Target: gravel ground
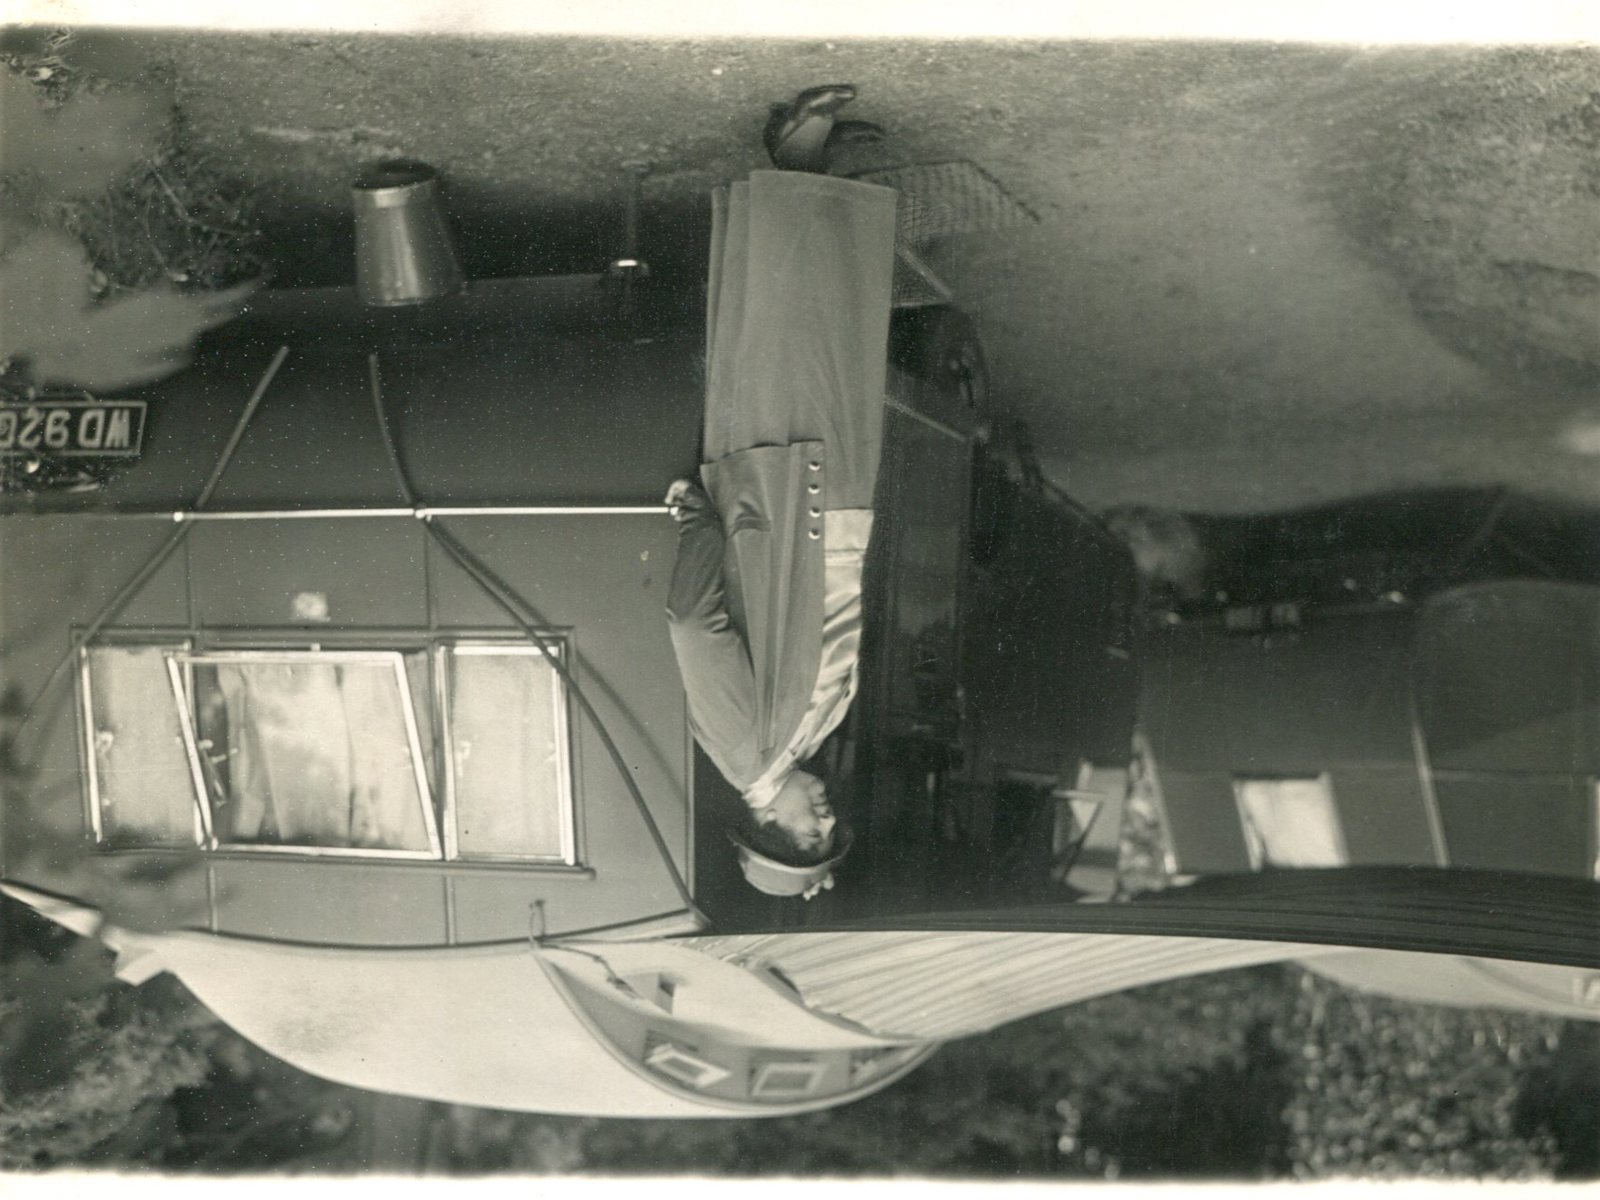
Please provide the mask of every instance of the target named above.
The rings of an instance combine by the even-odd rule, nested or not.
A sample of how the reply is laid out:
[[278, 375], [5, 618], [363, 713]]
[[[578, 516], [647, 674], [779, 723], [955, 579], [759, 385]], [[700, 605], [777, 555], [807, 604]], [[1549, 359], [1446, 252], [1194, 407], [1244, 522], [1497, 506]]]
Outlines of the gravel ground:
[[391, 154], [419, 157], [443, 169], [469, 264], [478, 274], [592, 268], [618, 249], [618, 202], [630, 170], [644, 173], [645, 252], [665, 274], [698, 272], [707, 187], [759, 164], [758, 136], [768, 103], [808, 83], [843, 77], [860, 85], [859, 114], [890, 127], [896, 161], [976, 160], [1042, 217], [1030, 230], [950, 238], [933, 256], [981, 321], [996, 381], [1038, 426], [1043, 460], [1056, 479], [1091, 504], [1143, 503], [1212, 511], [1260, 511], [1396, 487], [1499, 482], [1572, 497], [1600, 498], [1600, 52], [1584, 48], [1402, 49], [1187, 43], [677, 42], [79, 31], [71, 52], [98, 71], [170, 93], [200, 147], [226, 158], [259, 194], [283, 280], [306, 278], [348, 261], [347, 184], [360, 164]]

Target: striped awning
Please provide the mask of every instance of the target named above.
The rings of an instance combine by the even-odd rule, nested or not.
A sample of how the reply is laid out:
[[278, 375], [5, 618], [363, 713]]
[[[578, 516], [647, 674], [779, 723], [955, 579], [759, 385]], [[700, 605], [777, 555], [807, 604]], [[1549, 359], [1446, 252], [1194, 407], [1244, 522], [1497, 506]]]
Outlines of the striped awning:
[[1078, 1001], [1168, 979], [1331, 952], [1329, 948], [1300, 943], [1112, 934], [864, 931], [691, 938], [684, 941], [713, 956], [757, 958], [773, 966], [795, 984], [810, 1007], [860, 1024], [880, 1035], [941, 1040], [981, 1033], [1006, 1022]]

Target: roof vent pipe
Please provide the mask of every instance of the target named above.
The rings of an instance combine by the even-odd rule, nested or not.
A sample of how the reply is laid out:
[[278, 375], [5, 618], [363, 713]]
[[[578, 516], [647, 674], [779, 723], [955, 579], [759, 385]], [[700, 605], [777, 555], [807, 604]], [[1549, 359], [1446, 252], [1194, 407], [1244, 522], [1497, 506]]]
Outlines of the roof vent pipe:
[[437, 173], [424, 163], [391, 159], [366, 168], [351, 188], [355, 219], [356, 287], [359, 296], [366, 305], [385, 307], [404, 306], [458, 293], [465, 287], [465, 279], [443, 209]]

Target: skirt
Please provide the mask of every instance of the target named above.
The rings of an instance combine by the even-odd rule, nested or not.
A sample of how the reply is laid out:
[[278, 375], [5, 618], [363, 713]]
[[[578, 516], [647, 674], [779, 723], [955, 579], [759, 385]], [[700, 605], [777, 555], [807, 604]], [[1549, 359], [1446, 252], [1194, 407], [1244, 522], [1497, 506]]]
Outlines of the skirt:
[[896, 192], [886, 187], [809, 173], [758, 170], [746, 181], [713, 192], [713, 230], [708, 289], [707, 354], [703, 458], [707, 463], [752, 447], [822, 441], [829, 468], [829, 508], [871, 508], [881, 453], [895, 246]]

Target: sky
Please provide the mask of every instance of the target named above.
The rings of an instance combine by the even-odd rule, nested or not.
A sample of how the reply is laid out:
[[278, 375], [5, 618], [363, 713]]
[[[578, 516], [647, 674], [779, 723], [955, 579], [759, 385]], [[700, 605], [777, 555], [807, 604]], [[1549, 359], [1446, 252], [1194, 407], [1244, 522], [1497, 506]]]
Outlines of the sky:
[[1382, 44], [1600, 43], [1600, 7], [1591, 0], [1027, 0], [807, 0], [803, 4], [756, 0], [277, 0], [267, 3], [226, 0], [8, 0], [9, 24], [96, 25], [254, 30], [287, 29], [361, 32], [586, 35], [621, 37], [704, 36], [743, 37], [1005, 37], [1061, 39], [1172, 38]]

